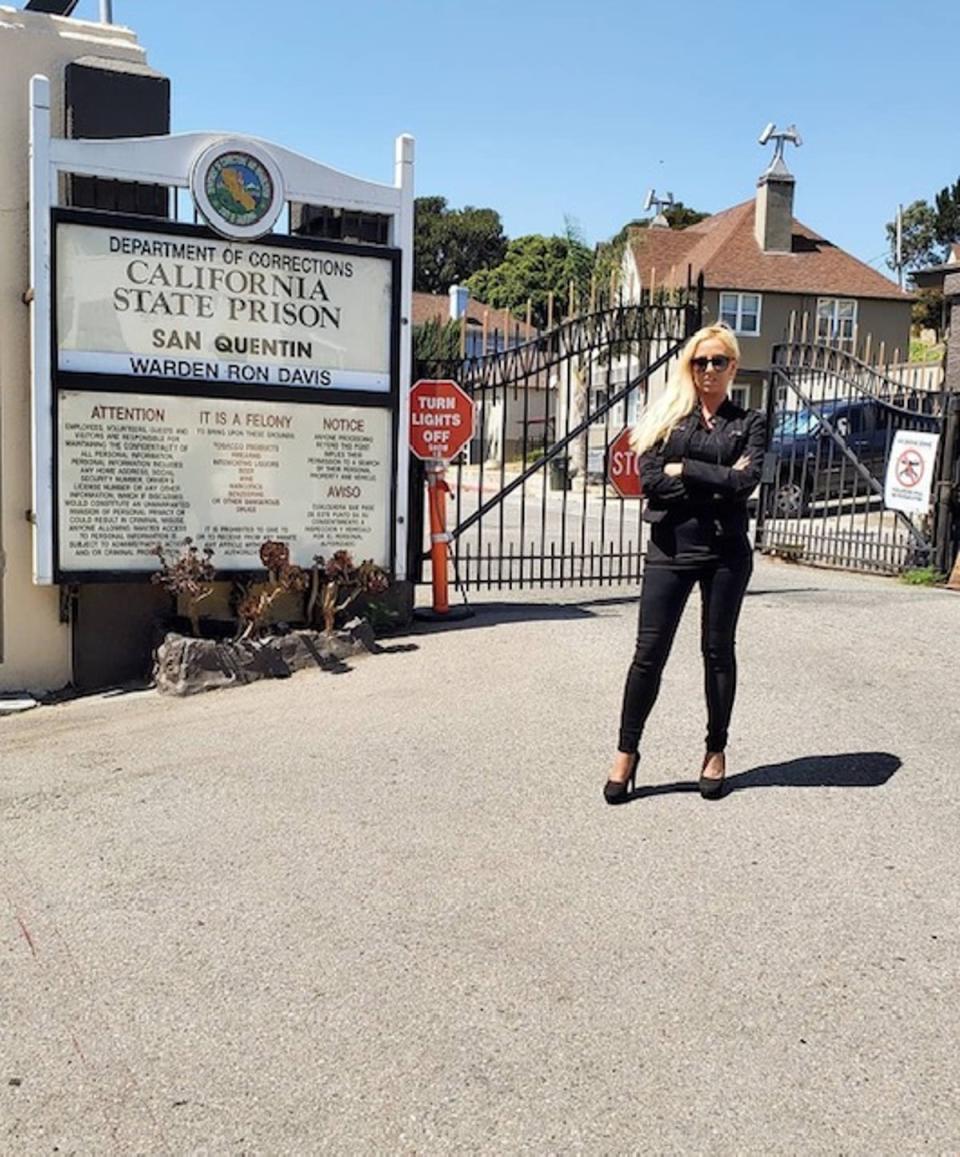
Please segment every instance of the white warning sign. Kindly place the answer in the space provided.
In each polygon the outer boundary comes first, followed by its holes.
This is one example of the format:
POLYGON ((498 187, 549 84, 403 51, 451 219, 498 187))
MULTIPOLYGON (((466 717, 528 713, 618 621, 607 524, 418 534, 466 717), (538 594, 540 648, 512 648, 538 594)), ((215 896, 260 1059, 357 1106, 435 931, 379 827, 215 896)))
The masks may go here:
POLYGON ((939 435, 925 432, 900 430, 896 432, 888 459, 884 495, 884 504, 887 509, 898 510, 908 514, 924 514, 930 511, 931 492, 939 435))

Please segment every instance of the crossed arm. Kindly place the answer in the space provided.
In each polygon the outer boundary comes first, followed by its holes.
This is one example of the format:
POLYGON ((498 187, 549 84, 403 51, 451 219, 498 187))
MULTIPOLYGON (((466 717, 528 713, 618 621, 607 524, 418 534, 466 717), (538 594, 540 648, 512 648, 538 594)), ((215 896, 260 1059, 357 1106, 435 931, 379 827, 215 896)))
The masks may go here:
POLYGON ((744 452, 731 467, 690 458, 668 461, 661 447, 659 452, 651 451, 641 457, 639 465, 640 475, 644 494, 667 503, 687 498, 698 489, 708 489, 730 497, 746 497, 760 481, 766 438, 765 424, 759 412, 751 418, 744 452))

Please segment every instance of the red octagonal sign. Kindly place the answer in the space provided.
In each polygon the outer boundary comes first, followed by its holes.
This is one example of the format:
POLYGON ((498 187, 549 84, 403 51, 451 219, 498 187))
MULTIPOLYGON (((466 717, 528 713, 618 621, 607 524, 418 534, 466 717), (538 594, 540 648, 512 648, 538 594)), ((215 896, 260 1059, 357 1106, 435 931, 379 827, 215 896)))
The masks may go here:
POLYGON ((409 440, 412 453, 422 459, 439 459, 448 461, 457 455, 473 436, 474 426, 474 406, 469 396, 453 381, 420 379, 412 388, 410 395, 410 421, 409 440))
POLYGON ((632 427, 627 426, 621 431, 609 446, 607 460, 607 480, 621 498, 638 498, 642 496, 642 490, 637 456, 630 446, 632 427))

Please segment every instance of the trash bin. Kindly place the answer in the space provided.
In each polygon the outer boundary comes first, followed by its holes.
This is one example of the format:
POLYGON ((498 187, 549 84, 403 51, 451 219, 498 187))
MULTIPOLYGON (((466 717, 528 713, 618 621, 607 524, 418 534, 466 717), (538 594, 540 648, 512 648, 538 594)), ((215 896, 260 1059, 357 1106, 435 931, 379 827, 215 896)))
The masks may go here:
POLYGON ((549 460, 549 474, 550 490, 569 490, 572 486, 569 468, 570 459, 566 456, 561 455, 549 460))

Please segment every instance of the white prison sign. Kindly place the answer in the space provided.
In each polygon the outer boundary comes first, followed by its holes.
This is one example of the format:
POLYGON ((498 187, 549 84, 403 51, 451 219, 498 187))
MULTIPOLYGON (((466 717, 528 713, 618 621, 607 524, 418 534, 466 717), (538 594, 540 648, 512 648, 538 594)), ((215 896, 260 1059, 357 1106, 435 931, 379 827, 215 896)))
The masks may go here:
POLYGON ((267 387, 271 385, 387 392, 390 387, 392 258, 264 243, 236 243, 182 231, 174 233, 93 226, 60 221, 56 233, 56 332, 58 367, 61 371, 267 387))

